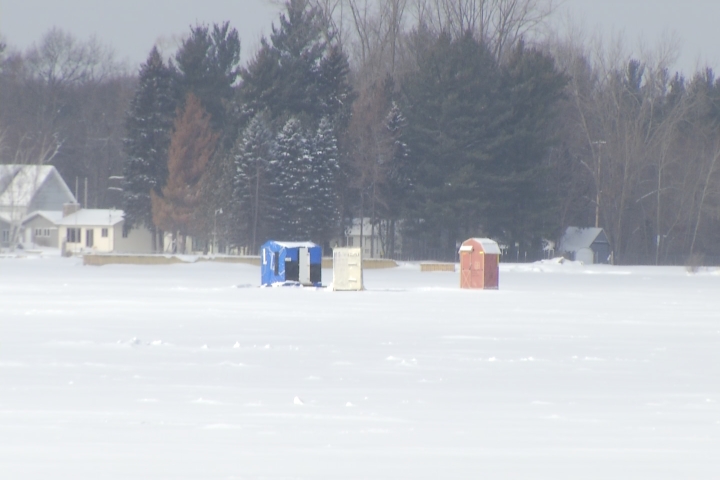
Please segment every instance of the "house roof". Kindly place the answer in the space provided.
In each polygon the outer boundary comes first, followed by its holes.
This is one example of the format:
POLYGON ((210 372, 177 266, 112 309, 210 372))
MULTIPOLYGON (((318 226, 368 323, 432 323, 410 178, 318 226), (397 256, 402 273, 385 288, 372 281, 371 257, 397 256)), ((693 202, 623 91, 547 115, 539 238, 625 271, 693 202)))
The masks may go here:
POLYGON ((61 219, 57 224, 64 226, 114 226, 124 220, 124 213, 122 210, 108 209, 82 209, 61 219))
POLYGON ((39 210, 29 213, 22 221, 23 225, 24 224, 29 221, 38 216, 42 216, 49 221, 57 225, 62 220, 63 216, 62 211, 55 211, 39 210))
POLYGON ((5 224, 9 224, 11 223, 11 219, 8 216, 1 213, 0 214, 0 222, 7 223, 5 224))
POLYGON ((564 252, 575 252, 581 249, 590 247, 603 232, 603 228, 590 227, 586 228, 574 227, 568 227, 564 235, 559 242, 559 251, 564 252))
MULTIPOLYGON (((26 207, 30 205, 37 192, 49 177, 59 175, 54 166, 48 165, 24 165, 11 164, 7 165, 0 165, 0 205, 19 207, 26 207)), ((61 182, 62 186, 72 198, 75 198, 62 180, 61 182)))

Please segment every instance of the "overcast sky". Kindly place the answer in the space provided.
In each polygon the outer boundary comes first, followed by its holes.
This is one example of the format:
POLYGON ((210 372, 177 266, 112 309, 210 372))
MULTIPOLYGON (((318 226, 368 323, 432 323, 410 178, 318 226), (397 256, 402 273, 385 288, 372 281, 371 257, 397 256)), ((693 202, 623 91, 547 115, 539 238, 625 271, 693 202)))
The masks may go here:
MULTIPOLYGON (((270 32, 270 26, 277 17, 278 8, 267 0, 0 0, 0 33, 10 45, 20 49, 28 48, 53 26, 57 26, 84 40, 94 34, 104 43, 113 47, 121 59, 126 59, 134 68, 144 61, 153 44, 159 41, 170 48, 181 35, 187 34, 190 24, 220 22, 228 19, 241 34, 244 60, 256 50, 260 36, 270 32)), ((717 41, 717 22, 720 17, 720 0, 564 0, 563 19, 568 15, 587 32, 599 31, 606 35, 623 31, 630 49, 636 47, 641 37, 647 45, 656 44, 664 32, 674 32, 682 41, 681 58, 675 67, 687 73, 695 71, 697 65, 720 66, 720 45, 717 41)))

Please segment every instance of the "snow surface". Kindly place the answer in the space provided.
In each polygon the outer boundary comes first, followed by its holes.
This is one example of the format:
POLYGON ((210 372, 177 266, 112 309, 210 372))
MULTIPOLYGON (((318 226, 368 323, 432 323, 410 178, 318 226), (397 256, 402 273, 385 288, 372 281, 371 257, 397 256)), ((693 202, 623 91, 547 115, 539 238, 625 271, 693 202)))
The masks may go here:
MULTIPOLYGON (((345 478, 442 479, 720 479, 720 275, 713 269, 690 275, 682 268, 584 266, 574 263, 502 264, 499 291, 458 290, 458 272, 421 273, 417 265, 365 272, 366 292, 333 292, 327 289, 260 289, 258 267, 207 262, 161 266, 116 265, 84 268, 80 259, 36 257, 0 259, 0 479, 146 479, 345 478)), ((325 270, 322 277, 330 284, 332 272, 325 270)))

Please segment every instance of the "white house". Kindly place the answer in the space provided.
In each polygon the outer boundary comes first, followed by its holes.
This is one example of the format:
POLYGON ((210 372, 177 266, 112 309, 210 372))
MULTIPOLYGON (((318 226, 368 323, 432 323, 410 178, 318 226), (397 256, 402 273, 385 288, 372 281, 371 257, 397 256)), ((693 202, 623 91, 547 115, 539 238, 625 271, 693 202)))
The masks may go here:
POLYGON ((572 260, 581 261, 585 264, 604 263, 602 264, 612 263, 612 251, 607 236, 602 228, 590 227, 586 228, 574 227, 568 227, 565 233, 559 242, 558 251, 563 255, 572 260))
POLYGON ((29 213, 39 210, 62 211, 64 203, 76 203, 76 199, 54 166, 46 165, 14 165, 0 165, 0 212, 8 215, 13 219, 21 220, 29 213))
POLYGON ((10 164, 0 166, 0 232, 0 246, 7 247, 28 240, 23 237, 22 226, 23 222, 30 213, 37 211, 47 211, 62 212, 64 203, 75 203, 76 199, 54 166, 46 165, 24 165, 10 164))
POLYGON ((134 228, 128 232, 124 231, 124 214, 123 210, 107 209, 77 209, 74 213, 70 207, 63 218, 57 223, 58 227, 59 246, 64 253, 152 253, 152 233, 144 227, 134 228))
MULTIPOLYGON (((362 248, 362 256, 369 258, 385 258, 389 237, 387 223, 382 221, 375 225, 374 228, 370 217, 365 217, 361 223, 361 218, 354 218, 350 226, 346 227, 345 233, 344 237, 333 239, 330 243, 331 247, 349 247, 362 248)), ((395 248, 397 252, 401 244, 401 238, 397 231, 395 233, 395 248)))

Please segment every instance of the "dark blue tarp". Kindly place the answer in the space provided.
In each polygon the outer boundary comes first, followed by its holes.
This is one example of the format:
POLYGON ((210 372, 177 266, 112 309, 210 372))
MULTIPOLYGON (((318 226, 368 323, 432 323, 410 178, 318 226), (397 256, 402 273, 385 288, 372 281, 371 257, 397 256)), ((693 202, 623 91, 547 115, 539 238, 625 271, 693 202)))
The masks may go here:
POLYGON ((261 264, 261 285, 270 285, 289 282, 298 282, 304 284, 321 285, 320 272, 322 261, 322 251, 321 247, 311 242, 289 242, 269 241, 261 246, 260 256, 261 264), (311 275, 309 279, 287 278, 297 276, 297 272, 300 248, 309 250, 311 275), (287 271, 292 269, 292 275, 287 271))

